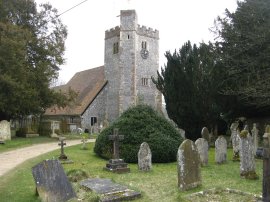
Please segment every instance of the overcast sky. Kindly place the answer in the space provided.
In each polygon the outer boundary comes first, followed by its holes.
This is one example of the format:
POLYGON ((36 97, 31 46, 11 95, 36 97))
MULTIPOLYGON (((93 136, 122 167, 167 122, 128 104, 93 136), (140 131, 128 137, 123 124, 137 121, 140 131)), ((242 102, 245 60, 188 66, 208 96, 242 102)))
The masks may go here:
MULTIPOLYGON (((100 66, 104 64, 104 42, 105 30, 112 28, 120 24, 120 20, 118 16, 121 10, 130 9, 135 9, 138 17, 138 24, 153 28, 159 30, 160 36, 159 44, 160 46, 160 66, 164 66, 165 61, 164 53, 169 50, 171 51, 178 50, 183 44, 189 40, 194 43, 213 41, 213 35, 208 29, 214 26, 214 21, 218 16, 222 16, 226 8, 234 12, 237 6, 236 0, 95 0, 97 1, 89 0, 60 16, 63 23, 67 26, 68 32, 68 37, 66 41, 66 50, 65 54, 66 62, 61 68, 59 79, 60 83, 67 82, 76 72, 100 66)), ((57 9, 59 14, 84 1, 85 0, 36 0, 37 4, 49 2, 53 7, 57 9)))

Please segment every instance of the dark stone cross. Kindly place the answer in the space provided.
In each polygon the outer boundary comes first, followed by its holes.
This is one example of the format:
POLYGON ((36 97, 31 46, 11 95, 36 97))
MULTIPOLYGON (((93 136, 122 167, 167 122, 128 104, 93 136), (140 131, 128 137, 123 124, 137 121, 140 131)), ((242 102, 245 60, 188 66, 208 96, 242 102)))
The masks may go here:
POLYGON ((114 159, 118 159, 120 158, 119 155, 119 141, 124 139, 124 135, 120 135, 118 134, 119 130, 118 128, 114 128, 113 135, 109 135, 109 140, 113 140, 114 148, 114 153, 113 157, 114 159))
POLYGON ((67 158, 67 157, 64 153, 64 146, 67 144, 63 141, 65 141, 65 138, 59 138, 60 142, 60 143, 57 144, 60 146, 61 146, 61 153, 59 157, 60 160, 66 160, 67 158))
POLYGON ((270 202, 270 133, 265 133, 263 136, 264 141, 263 156, 263 191, 262 195, 263 199, 263 202, 270 202))

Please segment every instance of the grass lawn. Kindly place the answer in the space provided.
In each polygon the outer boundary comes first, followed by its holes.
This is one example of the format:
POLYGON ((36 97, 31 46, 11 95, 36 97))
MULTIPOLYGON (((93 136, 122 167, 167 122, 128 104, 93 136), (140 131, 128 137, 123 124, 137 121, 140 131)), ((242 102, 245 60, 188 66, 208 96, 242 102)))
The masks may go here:
MULTIPOLYGON (((139 202, 159 201, 157 202, 184 201, 185 195, 200 191, 215 188, 227 188, 236 189, 245 192, 249 192, 254 194, 261 195, 262 191, 262 160, 256 160, 256 171, 259 176, 259 180, 248 180, 240 178, 239 171, 239 162, 232 162, 232 150, 228 149, 228 162, 223 165, 218 165, 214 163, 214 149, 210 148, 209 159, 209 165, 202 168, 202 186, 193 190, 182 192, 177 187, 177 172, 176 163, 160 164, 153 164, 153 169, 151 172, 145 173, 138 171, 136 164, 128 164, 132 172, 125 174, 116 174, 105 171, 102 169, 105 165, 107 161, 96 156, 93 152, 94 143, 88 143, 88 150, 80 150, 81 145, 72 146, 65 149, 65 152, 68 157, 74 161, 74 164, 69 164, 63 165, 66 172, 73 169, 81 169, 87 172, 90 177, 109 178, 118 183, 129 186, 130 188, 142 192, 142 198, 135 200, 139 202)), ((7 202, 35 202, 40 200, 35 195, 35 186, 31 171, 31 167, 45 159, 51 159, 58 156, 61 151, 57 150, 30 160, 22 164, 4 176, 0 180, 0 201, 7 202)), ((87 193, 87 201, 94 201, 96 198, 96 194, 89 192, 91 193, 87 193)), ((74 186, 75 190, 81 193, 81 189, 75 183, 74 186)), ((242 201, 240 198, 235 201, 242 201)))

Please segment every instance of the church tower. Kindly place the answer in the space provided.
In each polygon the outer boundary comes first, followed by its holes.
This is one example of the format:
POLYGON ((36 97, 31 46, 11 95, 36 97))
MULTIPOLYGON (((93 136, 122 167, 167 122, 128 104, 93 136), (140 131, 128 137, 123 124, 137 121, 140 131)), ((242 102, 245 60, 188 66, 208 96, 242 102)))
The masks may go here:
POLYGON ((144 103, 150 105, 157 110, 161 110, 162 105, 161 94, 156 88, 151 79, 152 76, 156 77, 157 72, 159 68, 159 32, 150 28, 138 25, 137 20, 137 15, 135 10, 121 10, 120 19, 120 26, 118 26, 105 32, 105 57, 104 61, 105 77, 108 82, 105 90, 107 94, 106 103, 106 117, 109 122, 113 121, 121 115, 121 113, 130 107, 140 103, 144 103))

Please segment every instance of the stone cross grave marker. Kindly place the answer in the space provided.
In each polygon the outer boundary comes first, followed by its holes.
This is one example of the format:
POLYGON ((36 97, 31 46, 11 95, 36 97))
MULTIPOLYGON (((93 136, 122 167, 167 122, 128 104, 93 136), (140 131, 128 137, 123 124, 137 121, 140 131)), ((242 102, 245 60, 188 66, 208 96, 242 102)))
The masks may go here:
POLYGON ((113 148, 114 152, 113 155, 113 159, 110 159, 109 161, 103 169, 109 171, 116 173, 123 173, 130 172, 130 168, 127 167, 128 164, 123 161, 125 160, 121 159, 120 160, 119 149, 119 141, 124 139, 124 135, 119 135, 119 130, 118 128, 114 128, 113 135, 109 135, 109 140, 112 140, 114 145, 113 148))
POLYGON ((263 173, 263 194, 262 192, 263 200, 265 202, 269 202, 270 200, 270 140, 269 125, 268 125, 265 132, 263 136, 263 173))
POLYGON ((215 162, 219 164, 225 163, 227 159, 227 142, 225 138, 221 135, 222 136, 219 136, 217 140, 215 142, 215 162))
POLYGON ((198 138, 195 142, 195 144, 197 147, 200 158, 201 166, 205 166, 208 165, 208 150, 209 148, 207 140, 203 138, 198 138))
POLYGON ((245 178, 248 179, 257 179, 258 177, 255 171, 255 158, 254 151, 253 147, 254 147, 253 143, 252 138, 249 133, 248 130, 242 130, 240 134, 240 176, 245 178))
POLYGON ((63 141, 65 141, 65 138, 61 138, 63 137, 59 138, 60 143, 57 144, 60 146, 61 146, 61 153, 59 157, 60 160, 67 160, 67 157, 64 153, 64 146, 67 144, 63 141))
POLYGON ((138 169, 142 171, 150 171, 152 167, 152 155, 151 150, 148 144, 149 143, 143 142, 140 146, 140 148, 138 154, 138 169))
POLYGON ((240 138, 238 134, 238 127, 239 123, 237 122, 233 122, 235 123, 232 123, 230 127, 231 133, 231 138, 233 150, 233 161, 238 161, 240 160, 239 155, 239 150, 240 150, 239 148, 240 138))
POLYGON ((76 198, 76 195, 65 173, 63 168, 58 160, 46 160, 36 165, 32 168, 32 172, 36 186, 36 189, 37 193, 41 199, 41 201, 56 202, 64 202, 70 200, 68 199, 76 198))
POLYGON ((113 141, 113 146, 114 144, 113 149, 114 150, 113 157, 115 159, 119 159, 119 141, 124 139, 124 135, 119 135, 118 132, 119 134, 119 130, 118 128, 114 128, 113 135, 109 135, 109 139, 113 141))
POLYGON ((200 160, 197 148, 193 141, 187 139, 182 142, 178 149, 177 156, 177 161, 178 181, 178 185, 179 189, 183 191, 191 189, 197 187, 201 185, 201 175, 200 164, 200 160))

